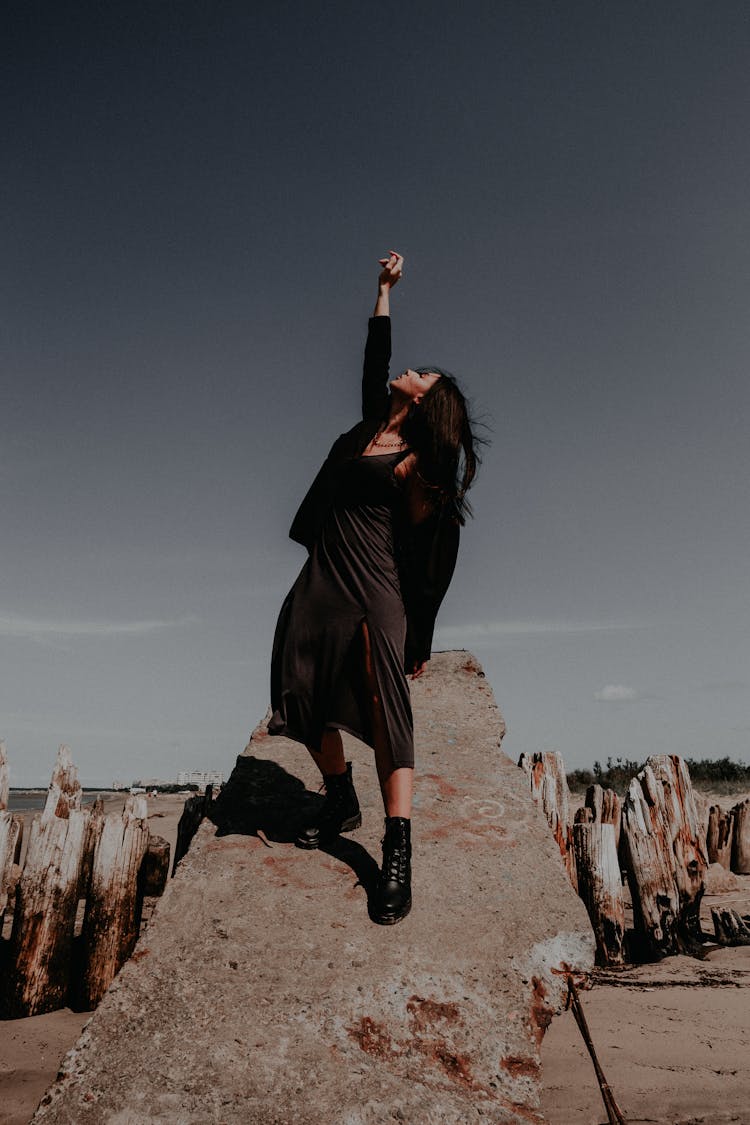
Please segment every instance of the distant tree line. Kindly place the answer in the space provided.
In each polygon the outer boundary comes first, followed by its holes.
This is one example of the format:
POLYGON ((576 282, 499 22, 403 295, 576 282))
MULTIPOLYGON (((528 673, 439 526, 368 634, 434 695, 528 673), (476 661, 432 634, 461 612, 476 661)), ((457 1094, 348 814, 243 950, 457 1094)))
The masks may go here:
MULTIPOLYGON (((604 768, 599 761, 595 761, 591 770, 581 769, 566 774, 570 790, 581 791, 594 784, 615 790, 618 794, 624 794, 631 780, 643 767, 645 763, 620 757, 615 758, 609 757, 604 768)), ((726 786, 731 788, 744 785, 750 786, 750 766, 732 760, 728 757, 716 760, 687 758, 686 762, 693 782, 700 787, 706 788, 726 786)))
MULTIPOLYGON (((200 792, 200 787, 194 783, 187 783, 183 785, 169 782, 161 784, 142 786, 149 792, 155 791, 159 793, 170 794, 174 794, 187 791, 196 792, 200 792)), ((107 789, 106 787, 82 786, 80 790, 84 793, 104 793, 127 794, 130 787, 128 786, 118 789, 107 789)))
POLYGON ((183 785, 175 783, 168 783, 148 787, 148 790, 166 794, 174 794, 187 791, 195 792, 199 792, 199 786, 194 783, 187 783, 183 785))

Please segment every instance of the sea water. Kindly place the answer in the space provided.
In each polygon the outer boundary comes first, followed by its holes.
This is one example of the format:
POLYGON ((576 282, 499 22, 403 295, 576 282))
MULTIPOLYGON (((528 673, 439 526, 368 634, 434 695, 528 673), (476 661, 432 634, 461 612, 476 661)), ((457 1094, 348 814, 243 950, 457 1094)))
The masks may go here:
MULTIPOLYGON (((44 808, 48 790, 10 790, 9 795, 8 808, 10 812, 23 812, 38 811, 44 808)), ((82 794, 82 805, 92 805, 98 794, 97 792, 87 792, 82 794)))

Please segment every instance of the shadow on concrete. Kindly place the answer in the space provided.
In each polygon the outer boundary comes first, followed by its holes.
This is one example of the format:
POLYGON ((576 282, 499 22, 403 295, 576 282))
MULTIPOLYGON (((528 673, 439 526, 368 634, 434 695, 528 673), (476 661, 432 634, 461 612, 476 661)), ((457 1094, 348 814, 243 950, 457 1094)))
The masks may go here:
POLYGON ((357 885, 361 885, 367 895, 368 911, 372 917, 374 902, 374 896, 380 872, 380 867, 374 858, 360 843, 345 836, 340 836, 333 843, 325 846, 322 850, 349 866, 357 877, 357 885))
POLYGON ((316 815, 323 802, 323 796, 307 790, 303 782, 274 761, 244 755, 239 757, 229 779, 211 805, 208 816, 216 826, 218 837, 230 834, 257 835, 260 830, 270 841, 292 843, 299 829, 308 818, 316 815))
MULTIPOLYGON (((323 795, 307 789, 301 780, 288 772, 276 762, 243 754, 237 760, 234 770, 207 814, 216 827, 218 836, 233 834, 265 836, 268 841, 292 844, 303 826, 316 816, 323 804, 323 795)), ((379 874, 379 864, 361 844, 347 836, 341 836, 320 850, 349 866, 367 895, 369 906, 379 874)))

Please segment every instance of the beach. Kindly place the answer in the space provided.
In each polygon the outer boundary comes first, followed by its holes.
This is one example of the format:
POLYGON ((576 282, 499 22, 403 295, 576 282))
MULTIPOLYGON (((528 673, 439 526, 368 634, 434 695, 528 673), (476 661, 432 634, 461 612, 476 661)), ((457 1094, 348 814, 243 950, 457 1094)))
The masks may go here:
MULTIPOLYGON (((618 974, 597 974, 593 988, 580 994, 591 1037, 607 1081, 629 1125, 746 1125, 750 1119, 750 1077, 747 1066, 750 1032, 747 991, 750 986, 750 947, 718 949, 702 961, 680 955, 618 974)), ((592 1064, 571 1011, 554 1019, 542 1042, 543 1108, 549 1125, 599 1125, 607 1120, 592 1064)), ((750 876, 745 876, 740 894, 706 897, 702 914, 704 929, 711 934, 710 905, 729 904, 742 913, 750 912, 750 876)))
MULTIPOLYGON (((750 1035, 746 986, 750 985, 750 947, 717 949, 703 961, 681 956, 617 972, 596 972, 592 988, 581 992, 581 1000, 601 1066, 629 1125, 747 1125, 750 1085, 746 1064, 750 1035)), ((0 1125, 26 1125, 45 1090, 56 1075, 61 1058, 74 1043, 90 1014, 65 1011, 3 1023, 0 1039, 0 1125)), ((566 1012, 553 1020, 542 1042, 543 1112, 550 1125, 598 1125, 607 1121, 594 1070, 572 1013, 566 1012)), ((174 843, 184 797, 168 795, 149 798, 150 830, 174 843)), ((710 906, 729 905, 742 914, 750 913, 750 876, 737 876, 738 890, 703 898, 702 917, 705 932, 712 934, 710 906)), ((745 796, 699 794, 700 804, 720 803, 726 809, 745 796)), ((105 800, 106 811, 122 808, 123 795, 108 795, 105 800)))

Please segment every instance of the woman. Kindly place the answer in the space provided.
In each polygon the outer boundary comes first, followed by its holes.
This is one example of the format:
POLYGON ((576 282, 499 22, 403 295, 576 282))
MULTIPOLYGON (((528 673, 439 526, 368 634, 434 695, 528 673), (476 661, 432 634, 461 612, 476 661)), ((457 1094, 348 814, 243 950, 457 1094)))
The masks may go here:
POLYGON ((350 763, 345 762, 340 731, 347 731, 373 747, 386 817, 382 868, 371 912, 374 922, 392 925, 411 909, 410 834, 414 757, 412 715, 406 673, 419 677, 429 659, 435 618, 455 567, 460 528, 468 509, 465 494, 475 476, 477 457, 465 400, 451 376, 437 368, 408 369, 388 385, 390 350, 390 292, 402 276, 403 258, 393 250, 380 264, 377 302, 369 326, 363 371, 362 421, 336 441, 294 519, 289 535, 308 548, 309 558, 282 607, 274 640, 271 676, 272 716, 268 730, 304 743, 321 771, 327 793, 319 816, 298 835, 297 846, 313 849, 362 824, 350 763))

